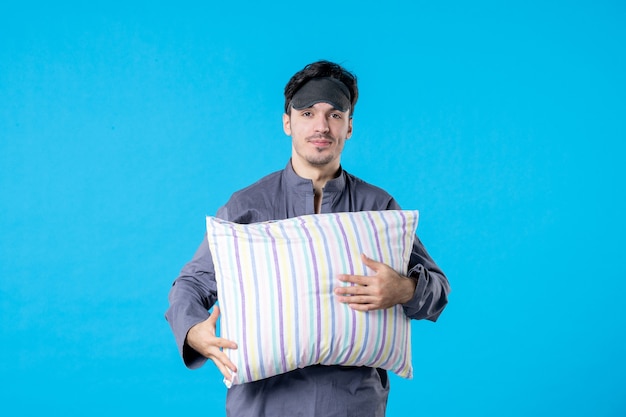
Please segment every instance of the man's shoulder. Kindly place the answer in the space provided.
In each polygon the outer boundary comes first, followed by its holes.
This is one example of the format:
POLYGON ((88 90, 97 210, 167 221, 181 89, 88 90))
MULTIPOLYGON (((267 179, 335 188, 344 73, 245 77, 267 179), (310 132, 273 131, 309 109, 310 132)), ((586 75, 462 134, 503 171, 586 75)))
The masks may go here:
POLYGON ((344 170, 348 184, 358 190, 362 192, 366 192, 370 194, 378 195, 382 197, 391 197, 391 195, 384 189, 378 186, 364 180, 344 170))
POLYGON ((272 206, 273 200, 277 194, 281 184, 282 170, 267 175, 252 184, 233 193, 227 202, 218 211, 217 216, 226 220, 242 223, 249 223, 267 220, 268 215, 272 212, 272 206))
POLYGON ((359 210, 373 210, 398 209, 399 207, 392 195, 384 189, 378 186, 368 182, 354 175, 344 171, 346 178, 346 187, 348 191, 352 196, 359 210))
POLYGON ((267 191, 277 187, 280 185, 283 170, 279 170, 269 174, 261 178, 255 182, 233 193, 233 197, 235 196, 240 197, 251 196, 255 196, 261 193, 265 194, 267 191))

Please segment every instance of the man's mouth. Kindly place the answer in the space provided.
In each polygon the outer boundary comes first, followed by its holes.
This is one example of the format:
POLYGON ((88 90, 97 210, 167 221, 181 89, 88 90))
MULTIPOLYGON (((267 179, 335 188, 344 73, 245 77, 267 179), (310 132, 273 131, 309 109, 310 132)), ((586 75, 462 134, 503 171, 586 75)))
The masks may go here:
POLYGON ((321 147, 325 147, 331 145, 333 142, 333 140, 329 138, 322 136, 313 136, 308 139, 308 142, 314 145, 315 146, 321 147))

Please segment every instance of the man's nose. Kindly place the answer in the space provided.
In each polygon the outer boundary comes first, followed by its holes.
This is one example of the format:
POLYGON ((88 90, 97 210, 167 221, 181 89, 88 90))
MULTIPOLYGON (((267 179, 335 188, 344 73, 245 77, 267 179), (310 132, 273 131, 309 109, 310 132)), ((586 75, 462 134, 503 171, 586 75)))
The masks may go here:
POLYGON ((328 132, 329 130, 329 125, 328 120, 325 114, 322 113, 317 115, 315 121, 315 127, 316 131, 321 132, 328 132))

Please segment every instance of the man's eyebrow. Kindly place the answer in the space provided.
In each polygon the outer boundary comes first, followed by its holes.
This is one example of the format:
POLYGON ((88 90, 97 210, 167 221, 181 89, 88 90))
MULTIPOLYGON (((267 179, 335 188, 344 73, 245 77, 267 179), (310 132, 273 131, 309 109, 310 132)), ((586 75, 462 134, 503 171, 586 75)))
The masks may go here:
POLYGON ((323 102, 331 105, 331 108, 330 108, 326 110, 320 110, 317 108, 315 108, 315 105, 319 103, 315 103, 311 106, 305 108, 297 109, 293 108, 293 110, 300 112, 305 111, 309 111, 313 110, 317 111, 334 112, 342 113, 346 114, 349 113, 349 109, 345 111, 343 111, 340 109, 334 106, 331 103, 323 102))

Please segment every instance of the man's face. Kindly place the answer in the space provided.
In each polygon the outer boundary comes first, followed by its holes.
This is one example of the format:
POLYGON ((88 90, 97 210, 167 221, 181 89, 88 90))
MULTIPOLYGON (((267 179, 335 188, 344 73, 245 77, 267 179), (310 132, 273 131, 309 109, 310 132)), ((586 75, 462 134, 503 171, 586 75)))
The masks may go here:
POLYGON ((290 115, 283 114, 283 127, 286 134, 292 137, 292 158, 298 158, 300 162, 313 167, 323 167, 333 163, 339 166, 340 156, 344 146, 345 140, 349 139, 352 133, 352 120, 349 116, 349 112, 343 112, 336 109, 330 104, 323 102, 314 104, 312 107, 300 110, 290 109, 290 115))

